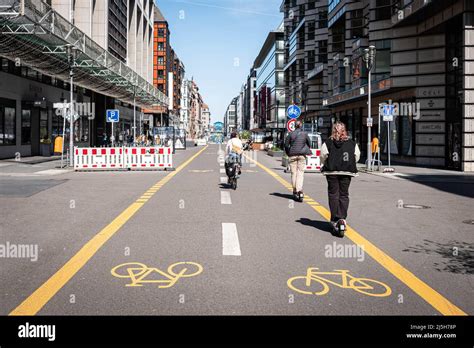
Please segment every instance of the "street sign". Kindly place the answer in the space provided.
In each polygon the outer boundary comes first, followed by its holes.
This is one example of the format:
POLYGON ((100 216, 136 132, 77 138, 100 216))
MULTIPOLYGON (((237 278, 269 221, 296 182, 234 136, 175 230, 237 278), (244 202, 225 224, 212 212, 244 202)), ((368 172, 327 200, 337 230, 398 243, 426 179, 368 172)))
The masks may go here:
POLYGON ((119 122, 119 110, 107 110, 106 112, 106 116, 107 122, 111 123, 115 123, 119 122))
POLYGON ((390 104, 388 104, 383 106, 383 121, 387 121, 389 122, 393 121, 394 109, 394 105, 390 104))
POLYGON ((287 110, 287 114, 290 119, 297 119, 301 114, 301 109, 296 105, 290 105, 287 110))
POLYGON ((295 131, 296 127, 296 119, 292 119, 288 121, 287 124, 286 129, 287 127, 288 132, 291 132, 295 131))
POLYGON ((373 127, 373 118, 371 117, 369 118, 367 118, 367 127, 373 127))

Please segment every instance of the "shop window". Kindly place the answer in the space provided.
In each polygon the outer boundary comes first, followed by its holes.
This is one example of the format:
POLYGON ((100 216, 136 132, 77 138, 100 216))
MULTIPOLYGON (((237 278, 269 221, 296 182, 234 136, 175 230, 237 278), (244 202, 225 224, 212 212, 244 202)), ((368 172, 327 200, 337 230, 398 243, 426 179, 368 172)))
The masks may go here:
POLYGON ((4 100, 0 100, 0 145, 15 145, 16 141, 16 130, 15 132, 16 124, 16 108, 14 107, 15 101, 4 100))
POLYGON ((31 110, 29 109, 24 109, 22 110, 21 123, 21 144, 23 145, 27 145, 31 144, 31 110))
POLYGON ((44 139, 49 137, 48 126, 48 114, 47 110, 43 109, 41 109, 40 112, 40 139, 44 139))

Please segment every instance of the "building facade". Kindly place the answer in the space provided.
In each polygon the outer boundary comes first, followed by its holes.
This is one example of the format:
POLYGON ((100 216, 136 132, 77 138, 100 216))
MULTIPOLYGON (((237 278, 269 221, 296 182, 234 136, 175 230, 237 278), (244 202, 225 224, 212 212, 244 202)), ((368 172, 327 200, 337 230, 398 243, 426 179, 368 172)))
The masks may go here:
POLYGON ((224 118, 224 131, 225 135, 230 135, 232 132, 237 131, 237 112, 236 114, 237 109, 238 97, 234 97, 236 98, 233 98, 226 111, 224 118))
POLYGON ((372 113, 375 134, 378 130, 379 103, 397 103, 399 116, 390 124, 390 133, 387 135, 387 122, 381 122, 380 140, 383 153, 391 152, 392 161, 414 165, 432 166, 456 170, 473 171, 474 155, 474 113, 471 70, 474 65, 471 52, 474 42, 472 34, 474 4, 470 1, 368 1, 329 1, 328 23, 329 29, 329 94, 324 104, 331 109, 331 116, 347 123, 354 138, 366 149, 367 143, 367 70, 363 61, 363 49, 370 45, 377 47, 376 59, 372 77, 373 94, 372 113), (387 143, 390 136, 390 149, 387 143))
POLYGON ((256 71, 256 104, 255 115, 257 122, 257 127, 275 133, 274 136, 282 135, 285 128, 285 83, 284 68, 285 66, 284 35, 282 24, 278 29, 269 33, 254 63, 253 69, 256 71))
POLYGON ((317 125, 324 138, 328 137, 333 121, 340 120, 346 124, 351 136, 360 146, 363 156, 367 157, 368 133, 368 71, 364 58, 365 49, 371 46, 377 48, 371 81, 372 91, 371 117, 373 121, 372 133, 380 138, 382 158, 385 164, 389 150, 393 162, 412 165, 429 166, 473 172, 474 154, 474 139, 472 77, 472 41, 473 2, 464 0, 442 1, 402 0, 334 0, 322 1, 300 0, 283 0, 280 10, 284 15, 285 37, 285 58, 286 106, 295 103, 302 107, 302 120, 317 125), (395 103, 398 116, 390 124, 390 134, 386 122, 379 122, 379 106, 385 103, 395 103))
POLYGON ((256 71, 252 68, 245 84, 243 88, 244 93, 243 98, 243 115, 242 126, 243 130, 252 130, 257 128, 258 124, 255 116, 256 98, 256 71))
MULTIPOLYGON (((63 116, 53 107, 55 103, 69 102, 70 96, 69 79, 58 76, 69 68, 54 72, 55 66, 42 64, 37 58, 34 64, 23 64, 27 59, 13 59, 6 54, 0 60, 0 158, 41 155, 40 145, 54 140, 56 136, 63 134, 63 116), (34 69, 35 64, 42 68, 34 69)), ((88 1, 48 0, 35 10, 46 12, 43 18, 45 22, 51 21, 50 14, 54 13, 57 17, 55 22, 51 22, 53 28, 56 22, 71 29, 71 35, 87 35, 86 47, 96 47, 107 52, 148 83, 152 83, 153 21, 153 1, 88 1)), ((97 76, 91 77, 91 89, 74 84, 73 94, 76 112, 80 117, 74 124, 74 143, 79 146, 91 146, 102 145, 112 136, 110 124, 105 121, 106 109, 120 109, 120 121, 114 128, 114 136, 117 142, 124 141, 132 134, 133 120, 133 105, 120 99, 105 95, 109 92, 106 87, 102 92, 96 86, 102 83, 107 86, 105 77, 97 76)), ((142 114, 140 107, 137 107, 137 134, 141 127, 138 123, 142 114)), ((46 63, 55 53, 45 54, 41 59, 46 63)), ((65 132, 66 136, 65 143, 68 143, 69 124, 67 122, 65 132)), ((64 67, 66 63, 57 59, 56 65, 64 67)), ((4 45, 4 39, 7 35, 1 34, 0 45, 4 45)), ((8 52, 12 47, 7 47, 2 53, 8 52)), ((26 58, 32 52, 23 52, 26 58)))
POLYGON ((286 82, 285 97, 285 102, 287 106, 294 104, 299 105, 306 123, 318 124, 321 132, 326 133, 330 125, 330 111, 324 107, 322 101, 327 96, 328 88, 328 73, 327 69, 328 55, 328 25, 327 21, 328 1, 300 0, 289 0, 282 3, 281 11, 284 15, 284 25, 286 49, 285 54, 285 78, 286 82))

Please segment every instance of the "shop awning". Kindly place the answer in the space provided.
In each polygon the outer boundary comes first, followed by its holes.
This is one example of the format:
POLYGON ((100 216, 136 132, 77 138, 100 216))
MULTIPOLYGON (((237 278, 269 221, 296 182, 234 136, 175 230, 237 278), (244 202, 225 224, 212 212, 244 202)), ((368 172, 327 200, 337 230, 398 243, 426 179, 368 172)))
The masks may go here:
POLYGON ((168 99, 165 95, 124 63, 105 50, 85 34, 41 0, 0 0, 0 55, 45 74, 64 80, 68 80, 70 67, 68 54, 69 48, 73 47, 75 52, 74 71, 74 83, 80 86, 117 99, 127 103, 133 103, 134 97, 137 105, 143 108, 152 108, 160 105, 164 106, 168 105, 168 99))

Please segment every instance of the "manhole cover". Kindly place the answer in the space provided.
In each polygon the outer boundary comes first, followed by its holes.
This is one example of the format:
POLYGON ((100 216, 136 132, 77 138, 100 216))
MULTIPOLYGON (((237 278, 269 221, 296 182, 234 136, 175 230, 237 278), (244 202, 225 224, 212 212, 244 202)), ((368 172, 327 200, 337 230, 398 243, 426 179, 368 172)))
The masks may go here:
POLYGON ((470 220, 466 220, 462 222, 466 224, 474 225, 474 219, 470 220))
POLYGON ((429 209, 432 207, 422 205, 414 204, 404 204, 403 207, 407 209, 429 209))

